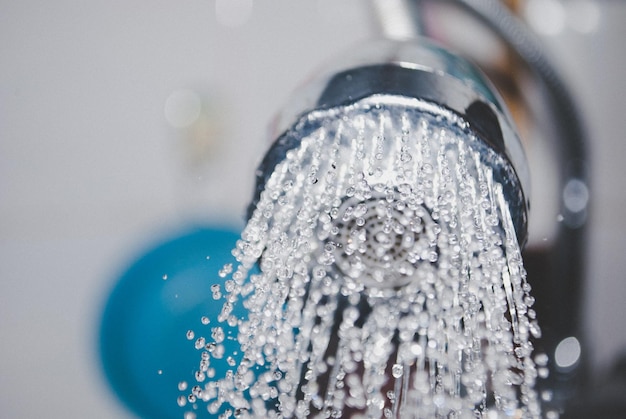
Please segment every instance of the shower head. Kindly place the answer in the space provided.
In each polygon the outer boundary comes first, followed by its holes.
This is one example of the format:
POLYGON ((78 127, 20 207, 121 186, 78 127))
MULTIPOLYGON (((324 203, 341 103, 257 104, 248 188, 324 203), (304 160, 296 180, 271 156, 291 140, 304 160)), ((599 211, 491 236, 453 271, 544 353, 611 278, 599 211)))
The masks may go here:
POLYGON ((259 382, 223 384, 242 388, 233 400, 239 405, 249 386, 256 417, 265 417, 267 384, 275 381, 277 406, 284 417, 351 417, 352 413, 370 417, 443 417, 505 412, 525 417, 540 417, 541 407, 534 385, 537 375, 531 339, 541 336, 520 252, 527 236, 528 174, 522 146, 499 96, 477 69, 464 60, 429 42, 385 42, 369 45, 295 97, 301 100, 288 108, 276 125, 279 133, 257 170, 257 185, 247 224, 233 253, 243 268, 230 288, 237 289, 223 307, 242 296, 249 318, 241 320, 239 337, 246 361, 271 368, 259 382), (260 273, 245 283, 242 273, 258 263, 260 273))
MULTIPOLYGON (((273 174, 277 171, 280 163, 297 154, 319 173, 333 173, 335 180, 320 185, 336 214, 318 219, 317 236, 336 266, 347 278, 358 278, 367 284, 397 286, 406 283, 415 265, 425 260, 435 264, 440 251, 436 238, 438 231, 461 222, 439 207, 451 190, 462 199, 464 182, 481 182, 478 167, 488 168, 496 185, 501 185, 501 193, 510 213, 516 238, 521 246, 526 241, 529 177, 522 147, 511 120, 499 96, 478 70, 466 61, 427 41, 413 42, 383 41, 369 44, 360 57, 355 57, 299 94, 301 101, 287 109, 278 125, 280 134, 265 156, 257 172, 256 190, 248 215, 252 215, 273 174), (401 204, 392 206, 388 204, 396 199, 388 195, 394 195, 401 204), (359 189, 359 182, 367 186, 359 189)), ((480 187, 492 188, 486 183, 480 187)))

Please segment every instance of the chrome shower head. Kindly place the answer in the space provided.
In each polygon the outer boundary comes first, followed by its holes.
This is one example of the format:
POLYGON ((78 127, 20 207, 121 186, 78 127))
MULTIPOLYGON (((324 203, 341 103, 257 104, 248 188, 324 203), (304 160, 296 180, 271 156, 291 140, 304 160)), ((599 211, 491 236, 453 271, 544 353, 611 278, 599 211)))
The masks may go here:
MULTIPOLYGON (((241 321, 239 337, 246 360, 259 365, 271 364, 265 378, 241 386, 239 396, 266 394, 257 390, 276 380, 277 407, 288 417, 310 417, 322 412, 335 418, 355 413, 376 417, 387 411, 395 417, 436 417, 456 413, 517 412, 525 417, 539 417, 541 408, 534 386, 537 375, 530 339, 540 335, 519 248, 527 238, 528 175, 522 146, 498 94, 472 65, 432 43, 387 42, 368 44, 360 58, 355 57, 299 94, 300 103, 288 108, 277 125, 280 133, 258 168, 256 193, 249 211, 249 220, 233 253, 243 265, 228 301, 243 298, 250 315, 241 321), (243 272, 258 263, 260 273, 244 283, 243 272)), ((253 397, 252 408, 264 413, 265 401, 253 397)))
POLYGON ((425 173, 439 166, 443 157, 450 160, 457 177, 477 179, 477 166, 488 167, 496 184, 502 185, 502 196, 508 207, 519 244, 523 245, 527 238, 528 174, 522 146, 499 96, 478 70, 466 61, 428 42, 385 42, 370 43, 362 59, 353 57, 349 67, 344 65, 331 75, 321 78, 303 97, 309 100, 288 109, 280 124, 281 134, 266 154, 257 172, 256 192, 249 211, 250 217, 277 166, 323 130, 326 158, 310 156, 323 174, 328 170, 336 174, 330 199, 337 201, 338 216, 326 223, 321 219, 318 237, 327 247, 339 271, 349 278, 358 278, 366 284, 399 286, 405 284, 419 261, 436 262, 438 253, 436 232, 449 224, 438 221, 442 216, 437 209, 437 201, 444 199, 446 188, 423 188, 424 182, 445 184, 446 173, 425 173), (358 193, 355 179, 340 181, 346 172, 359 172, 370 190, 358 193), (389 207, 387 194, 405 198, 400 206, 389 207))

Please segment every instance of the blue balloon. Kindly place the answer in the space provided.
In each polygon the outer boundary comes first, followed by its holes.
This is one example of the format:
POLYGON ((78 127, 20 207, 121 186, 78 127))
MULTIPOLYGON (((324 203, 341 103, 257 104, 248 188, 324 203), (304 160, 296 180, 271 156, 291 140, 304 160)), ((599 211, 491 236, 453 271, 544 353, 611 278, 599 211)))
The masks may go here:
MULTIPOLYGON (((240 234, 228 230, 201 228, 183 234, 158 246, 140 258, 122 275, 106 303, 101 323, 99 348, 104 372, 112 388, 122 401, 141 417, 158 419, 182 418, 185 411, 194 411, 198 417, 215 417, 208 413, 204 402, 190 403, 181 408, 177 401, 180 396, 188 397, 194 384, 203 386, 205 382, 196 381, 194 374, 198 370, 202 351, 210 351, 204 346, 213 342, 212 331, 217 326, 222 327, 226 335, 224 342, 225 352, 224 358, 210 361, 217 377, 224 376, 228 367, 226 357, 238 351, 235 330, 217 321, 224 299, 214 300, 211 286, 220 284, 221 292, 225 293, 223 285, 226 278, 219 277, 218 272, 225 264, 232 263, 236 270, 236 263, 231 253, 240 234), (188 330, 195 332, 193 338, 189 338, 188 330), (206 342, 195 342, 202 336, 206 342)), ((245 310, 238 303, 232 313, 240 318, 245 316, 245 310)))

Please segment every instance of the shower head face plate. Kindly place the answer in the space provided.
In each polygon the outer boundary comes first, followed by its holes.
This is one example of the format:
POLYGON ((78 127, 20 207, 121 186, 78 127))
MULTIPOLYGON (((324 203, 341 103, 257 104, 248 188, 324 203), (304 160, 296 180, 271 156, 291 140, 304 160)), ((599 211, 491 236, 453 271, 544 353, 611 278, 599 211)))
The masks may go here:
MULTIPOLYGON (((283 195, 277 202, 284 202, 286 207, 304 207, 308 213, 299 215, 310 218, 318 241, 311 243, 318 257, 311 263, 333 268, 353 289, 368 288, 393 289, 402 286, 437 269, 441 259, 458 250, 458 244, 465 237, 481 237, 480 230, 487 227, 475 224, 479 212, 486 213, 489 220, 499 221, 498 209, 486 206, 481 198, 499 188, 512 209, 524 201, 513 169, 505 158, 485 144, 471 129, 468 123, 453 112, 425 101, 393 95, 375 95, 346 106, 312 112, 305 116, 277 142, 266 158, 275 159, 278 154, 284 155, 268 176, 264 193, 283 195), (287 191, 281 189, 280 183, 290 185, 287 191)), ((519 218, 513 221, 523 225, 526 219, 519 218)), ((481 246, 481 243, 467 243, 467 246, 481 246)))
POLYGON ((336 220, 335 225, 339 230, 334 239, 335 249, 334 255, 336 268, 349 280, 362 282, 365 286, 376 287, 399 287, 407 284, 415 274, 420 264, 427 263, 435 263, 437 259, 437 236, 440 229, 439 225, 433 221, 427 208, 422 205, 410 210, 401 200, 392 205, 386 197, 375 197, 365 201, 352 198, 345 199, 339 209, 342 218, 336 220))

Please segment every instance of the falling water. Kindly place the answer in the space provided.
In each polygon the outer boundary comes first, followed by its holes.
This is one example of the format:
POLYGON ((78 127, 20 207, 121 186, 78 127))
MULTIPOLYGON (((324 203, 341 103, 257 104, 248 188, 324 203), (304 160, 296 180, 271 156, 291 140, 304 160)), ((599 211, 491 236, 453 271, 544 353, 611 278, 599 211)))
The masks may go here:
POLYGON ((502 188, 491 168, 501 158, 474 136, 462 120, 417 100, 379 95, 347 107, 311 113, 295 127, 302 143, 288 151, 285 159, 276 166, 233 253, 239 264, 222 269, 223 286, 215 285, 214 297, 224 304, 212 336, 196 344, 203 357, 189 401, 207 402, 199 407, 221 417, 262 418, 348 417, 355 418, 533 418, 542 416, 534 386, 537 375, 530 339, 540 334, 513 224, 502 188), (207 373, 218 359, 228 359, 228 373, 211 379, 207 373), (237 340, 240 350, 233 354, 223 353, 223 339, 237 340), (243 319, 232 315, 232 309, 242 303, 248 313, 243 319))

